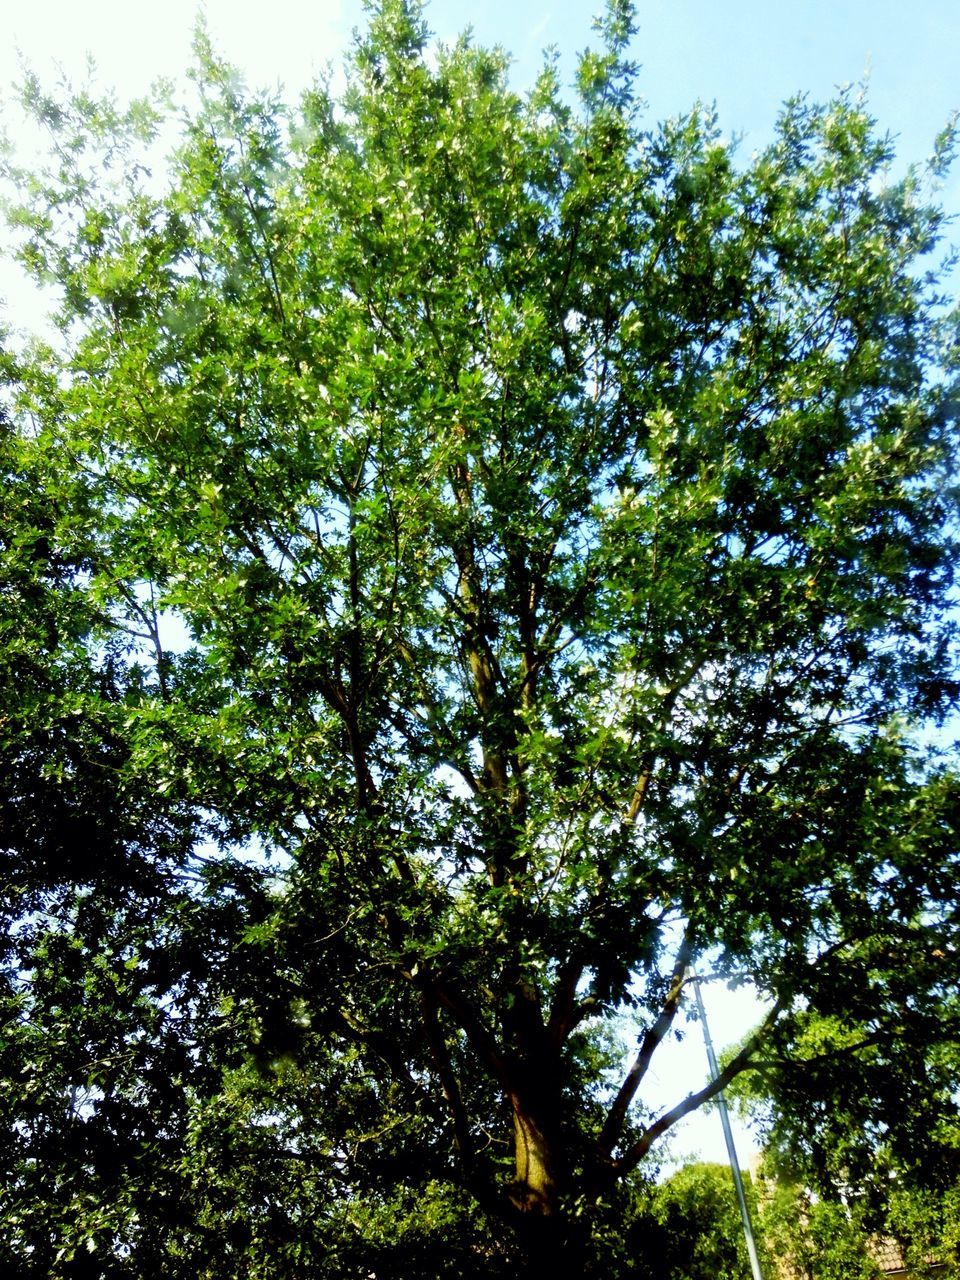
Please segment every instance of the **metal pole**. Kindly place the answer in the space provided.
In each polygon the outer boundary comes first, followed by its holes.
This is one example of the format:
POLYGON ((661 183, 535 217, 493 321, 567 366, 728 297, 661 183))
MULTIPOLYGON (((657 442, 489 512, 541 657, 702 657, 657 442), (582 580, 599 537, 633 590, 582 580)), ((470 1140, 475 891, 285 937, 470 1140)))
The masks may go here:
MULTIPOLYGON (((758 1254, 728 1113, 723 1092, 719 1090, 716 1098, 742 1222, 748 1256, 753 1280, 763 1280, 758 1254)), ((711 1082, 715 1081, 720 1073, 709 1029, 698 975, 692 967, 688 965, 685 977, 692 983, 698 1013, 702 1026, 711 1082)))

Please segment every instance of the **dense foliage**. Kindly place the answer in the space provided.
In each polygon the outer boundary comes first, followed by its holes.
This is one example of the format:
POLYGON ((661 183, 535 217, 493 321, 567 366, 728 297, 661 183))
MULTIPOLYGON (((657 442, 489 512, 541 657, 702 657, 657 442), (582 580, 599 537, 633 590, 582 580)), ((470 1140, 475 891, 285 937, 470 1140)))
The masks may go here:
POLYGON ((579 68, 573 106, 549 62, 527 98, 509 90, 505 56, 469 44, 433 50, 415 4, 383 0, 356 45, 342 101, 320 83, 296 111, 253 93, 199 40, 196 101, 160 183, 145 164, 162 112, 25 86, 25 103, 52 140, 48 169, 20 174, 12 220, 27 269, 59 290, 60 343, 33 347, 11 368, 0 591, 6 1007, 2 1243, 12 1275, 429 1276, 578 1267, 645 1275, 651 1259, 625 1256, 612 1232, 671 1125, 741 1073, 757 1068, 785 1118, 805 1116, 811 1167, 865 1177, 887 1149, 915 1180, 944 1176, 956 1114, 957 778, 921 733, 954 706, 955 336, 929 262, 944 222, 918 171, 890 178, 891 148, 855 97, 785 106, 770 146, 744 161, 703 109, 653 128, 636 100, 630 7, 614 0, 579 68), (763 1021, 709 1087, 662 1112, 645 1095, 646 1072, 673 1026, 691 959, 754 985, 765 999, 763 1021), (615 1028, 626 1013, 638 1037, 634 1060, 621 1070, 615 1028))

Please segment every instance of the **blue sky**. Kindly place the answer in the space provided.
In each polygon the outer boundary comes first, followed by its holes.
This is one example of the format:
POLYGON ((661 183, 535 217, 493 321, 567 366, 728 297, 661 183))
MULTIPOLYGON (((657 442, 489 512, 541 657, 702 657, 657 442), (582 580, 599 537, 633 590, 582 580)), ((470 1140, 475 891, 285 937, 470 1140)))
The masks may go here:
MULTIPOLYGON (((683 111, 698 99, 716 103, 725 135, 741 135, 745 155, 768 139, 781 102, 803 90, 816 100, 830 97, 839 85, 869 79, 868 101, 882 128, 898 137, 898 172, 909 161, 923 161, 952 110, 960 106, 960 0, 792 0, 639 0, 636 56, 643 66, 639 85, 653 121, 683 111)), ((17 72, 15 47, 43 77, 54 78, 54 62, 75 76, 81 75, 86 52, 96 56, 103 82, 128 97, 142 92, 156 76, 178 77, 188 63, 195 0, 32 0, 16 5, 6 0, 7 41, 0 49, 0 85, 5 93, 17 72)), ((364 21, 360 0, 206 0, 208 24, 216 45, 257 84, 282 83, 294 97, 327 62, 339 63, 353 29, 364 21)), ((440 38, 451 39, 469 22, 479 43, 501 43, 514 55, 514 83, 521 88, 534 78, 544 46, 557 45, 568 80, 572 75, 574 54, 590 41, 593 0, 486 0, 477 10, 451 0, 435 0, 427 9, 428 24, 440 38)), ((697 1033, 676 1057, 653 1068, 668 1101, 703 1082, 704 1065, 697 1033)), ((740 1036, 757 1013, 747 994, 707 991, 715 1039, 721 1044, 740 1036)), ((715 1114, 693 1121, 678 1148, 720 1160, 725 1157, 715 1114)), ((0 285, 18 319, 31 318, 31 306, 8 274, 0 285)), ((941 196, 948 209, 960 213, 960 178, 954 176, 941 196)), ((16 132, 16 114, 10 113, 7 126, 16 132)))
MULTIPOLYGON (((792 0, 639 0, 637 56, 643 65, 642 86, 654 118, 678 112, 697 98, 717 101, 723 126, 729 133, 746 131, 749 142, 763 141, 784 97, 803 89, 819 99, 870 71, 870 100, 882 125, 901 136, 904 154, 921 159, 950 110, 960 105, 960 3, 948 0, 792 0)), ((105 79, 134 92, 157 74, 175 75, 186 64, 195 0, 83 0, 31 0, 4 14, 10 44, 0 54, 0 81, 8 82, 14 71, 14 46, 19 46, 39 71, 56 59, 76 67, 88 49, 98 57, 105 79)), ((247 68, 254 80, 271 83, 281 79, 294 91, 330 58, 337 60, 353 28, 364 22, 360 0, 206 0, 210 29, 228 56, 247 68)), ((448 39, 470 22, 480 42, 502 44, 514 55, 517 84, 530 81, 544 45, 555 44, 568 56, 588 42, 595 0, 487 0, 476 8, 451 0, 436 0, 426 8, 431 29, 448 39)))
MULTIPOLYGON (((822 101, 840 85, 869 80, 868 101, 882 129, 898 138, 896 172, 928 157, 935 137, 960 102, 960 0, 722 0, 637 0, 639 31, 634 54, 642 66, 640 85, 652 123, 686 109, 696 100, 716 103, 724 134, 741 137, 744 156, 769 139, 781 102, 801 90, 822 101)), ((188 64, 198 0, 29 0, 19 4, 5 0, 6 41, 0 42, 0 93, 6 94, 18 73, 18 50, 41 76, 53 78, 57 64, 75 77, 82 77, 86 53, 94 54, 102 82, 128 97, 142 93, 157 76, 177 78, 188 64)), ((292 99, 329 63, 339 66, 353 30, 365 22, 362 0, 206 0, 204 7, 215 44, 257 85, 284 84, 292 99)), ((486 0, 476 8, 454 0, 435 0, 427 5, 427 23, 440 38, 451 39, 469 23, 480 43, 500 43, 513 55, 513 81, 519 89, 533 81, 545 46, 556 45, 568 80, 573 77, 574 55, 591 41, 591 22, 601 0, 486 0)), ((960 164, 940 195, 946 209, 960 215, 960 164)), ((40 310, 25 299, 17 301, 17 316, 38 323, 40 310)), ((0 266, 0 296, 12 301, 11 274, 0 266)), ((6 126, 16 132, 16 112, 9 111, 6 126)))
MULTIPOLYGON (((866 82, 869 106, 882 130, 896 137, 896 172, 929 156, 934 139, 960 105, 960 2, 951 0, 793 0, 637 0, 639 31, 633 48, 642 68, 639 83, 652 123, 686 110, 697 100, 716 104, 721 128, 729 138, 740 134, 745 155, 768 140, 784 99, 803 91, 816 101, 832 97, 840 86, 866 82)), ((481 43, 502 43, 513 55, 516 84, 530 83, 544 46, 553 43, 564 53, 563 64, 572 75, 574 53, 591 40, 591 18, 597 7, 590 3, 526 3, 522 0, 489 0, 469 18, 481 43)), ((426 10, 431 27, 445 38, 464 26, 465 6, 452 0, 437 0, 426 10)), ((942 192, 945 205, 960 213, 960 176, 953 177, 942 192)))
MULTIPOLYGON (((636 56, 642 64, 641 88, 656 119, 683 110, 696 98, 717 102, 723 126, 729 133, 747 131, 751 140, 763 141, 784 98, 798 91, 809 91, 815 99, 829 97, 839 84, 858 81, 869 72, 871 103, 883 126, 902 136, 905 150, 921 157, 952 109, 960 105, 960 7, 955 0, 917 0, 913 5, 897 0, 767 0, 639 0, 636 56)), ((485 42, 499 41, 516 54, 518 75, 526 77, 542 45, 555 42, 561 49, 582 48, 589 36, 591 4, 531 4, 518 0, 490 0, 471 18, 478 38, 485 42)), ((463 5, 439 0, 427 10, 432 27, 445 33, 462 25, 463 5)))

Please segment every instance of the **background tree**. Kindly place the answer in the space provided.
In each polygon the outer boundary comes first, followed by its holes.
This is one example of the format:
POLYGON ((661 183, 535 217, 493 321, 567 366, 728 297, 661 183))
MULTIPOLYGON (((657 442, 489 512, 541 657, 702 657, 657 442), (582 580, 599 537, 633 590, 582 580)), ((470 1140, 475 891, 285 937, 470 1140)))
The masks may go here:
MULTIPOLYGON (((141 162, 159 118, 146 103, 122 112, 83 93, 55 101, 30 80, 25 100, 52 136, 52 168, 20 179, 21 260, 60 287, 63 353, 37 352, 22 372, 16 407, 56 471, 84 491, 82 591, 98 619, 86 653, 135 630, 143 651, 123 661, 123 779, 150 780, 161 813, 191 813, 226 852, 209 873, 211 910, 233 916, 208 991, 228 998, 251 1061, 289 1062, 328 1097, 319 1114, 294 1090, 289 1114, 328 1178, 428 1189, 390 1155, 392 1126, 422 1135, 436 1185, 455 1180, 511 1228, 532 1269, 586 1266, 605 1212, 677 1119, 712 1096, 716 1084, 660 1113, 645 1100, 645 1073, 675 1020, 689 959, 708 952, 717 973, 754 981, 770 1011, 718 1082, 783 1053, 796 1061, 797 1100, 823 1080, 803 1027, 856 989, 858 1017, 890 1045, 908 1039, 907 1009, 934 1039, 948 1026, 932 1016, 956 967, 956 784, 913 731, 952 707, 954 351, 935 277, 923 265, 943 226, 918 172, 890 179, 891 149, 856 98, 787 104, 770 147, 740 164, 703 107, 655 129, 643 124, 629 56, 632 10, 612 2, 568 102, 549 62, 526 100, 509 91, 505 55, 461 43, 432 53, 416 6, 385 0, 357 42, 342 103, 321 83, 295 113, 253 94, 198 41, 198 100, 159 197, 141 162), (331 1094, 344 1062, 361 1064, 358 1105, 380 1115, 383 1140, 347 1160, 331 1094), (245 842, 280 862, 267 887, 236 894, 227 849, 245 842), (626 1009, 639 1028, 635 1059, 612 1085, 600 1032, 626 1009), (174 661, 161 620, 178 616, 193 646, 174 661), (899 951, 919 959, 896 975, 899 951)), ((873 1038, 845 1054, 863 1073, 886 1066, 873 1038)))
POLYGON ((800 1273, 826 1277, 851 1274, 880 1275, 883 1249, 894 1242, 909 1266, 921 1271, 934 1261, 952 1271, 957 1261, 957 1210, 960 1181, 955 1090, 957 1044, 955 991, 939 982, 946 958, 935 950, 886 950, 880 929, 871 949, 849 968, 850 983, 818 998, 817 1009, 794 1019, 785 1044, 774 1033, 754 1062, 754 1070, 741 1076, 732 1088, 763 1134, 766 1186, 760 1229, 775 1257, 791 1258, 800 1273), (876 990, 882 987, 893 1006, 878 1015, 876 990))
POLYGON ((945 1189, 909 1183, 902 1177, 889 1178, 885 1196, 881 1199, 853 1184, 823 1186, 820 1193, 801 1181, 785 1165, 780 1152, 775 1180, 765 1179, 758 1226, 769 1258, 777 1259, 781 1270, 787 1274, 830 1280, 856 1276, 877 1280, 895 1270, 916 1274, 956 1275, 957 1262, 957 1186, 945 1189))
MULTIPOLYGON (((730 1168, 724 1165, 697 1163, 680 1168, 658 1186, 649 1198, 647 1211, 629 1225, 626 1235, 627 1251, 640 1259, 640 1266, 646 1265, 646 1275, 668 1277, 672 1280, 737 1280, 751 1272, 730 1168)), ((758 1205, 752 1181, 746 1177, 745 1188, 753 1222, 759 1223, 758 1205)), ((764 1256, 765 1272, 774 1259, 764 1256)), ((760 1240, 761 1252, 765 1255, 765 1233, 760 1240)))

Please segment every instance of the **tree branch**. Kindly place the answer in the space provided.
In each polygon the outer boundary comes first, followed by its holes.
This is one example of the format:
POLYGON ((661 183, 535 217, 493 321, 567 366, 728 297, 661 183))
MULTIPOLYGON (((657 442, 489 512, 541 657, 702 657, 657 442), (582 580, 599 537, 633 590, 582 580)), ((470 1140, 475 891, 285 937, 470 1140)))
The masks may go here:
POLYGON ((692 954, 692 935, 689 925, 685 931, 673 970, 667 998, 656 1021, 647 1030, 641 1040, 639 1051, 610 1108, 598 1141, 598 1147, 604 1156, 609 1156, 622 1132, 628 1109, 648 1069, 654 1054, 672 1025, 679 1006, 685 981, 684 976, 692 954))
POLYGON ((547 1024, 547 1035, 550 1042, 555 1048, 560 1048, 578 1021, 576 1014, 576 990, 585 967, 583 961, 578 957, 571 957, 561 966, 547 1024))
POLYGON ((428 989, 421 991, 421 1010, 426 1038, 433 1066, 439 1080, 453 1123, 455 1147, 465 1166, 470 1164, 473 1156, 473 1143, 468 1115, 456 1075, 453 1069, 449 1051, 438 1019, 435 993, 428 989))
POLYGON ((686 1115, 699 1108, 718 1094, 738 1075, 752 1065, 752 1056, 762 1040, 769 1032, 781 1010, 781 1005, 777 1001, 762 1024, 747 1043, 721 1071, 717 1077, 697 1092, 689 1095, 673 1108, 663 1114, 646 1129, 620 1160, 613 1162, 614 1178, 620 1178, 633 1171, 644 1158, 656 1140, 686 1115))
POLYGON ((434 993, 439 1004, 449 1012, 454 1021, 462 1030, 473 1048, 495 1078, 507 1092, 513 1088, 513 1072, 506 1056, 499 1047, 493 1034, 486 1026, 467 1000, 449 987, 446 983, 425 973, 423 977, 423 986, 434 993))

